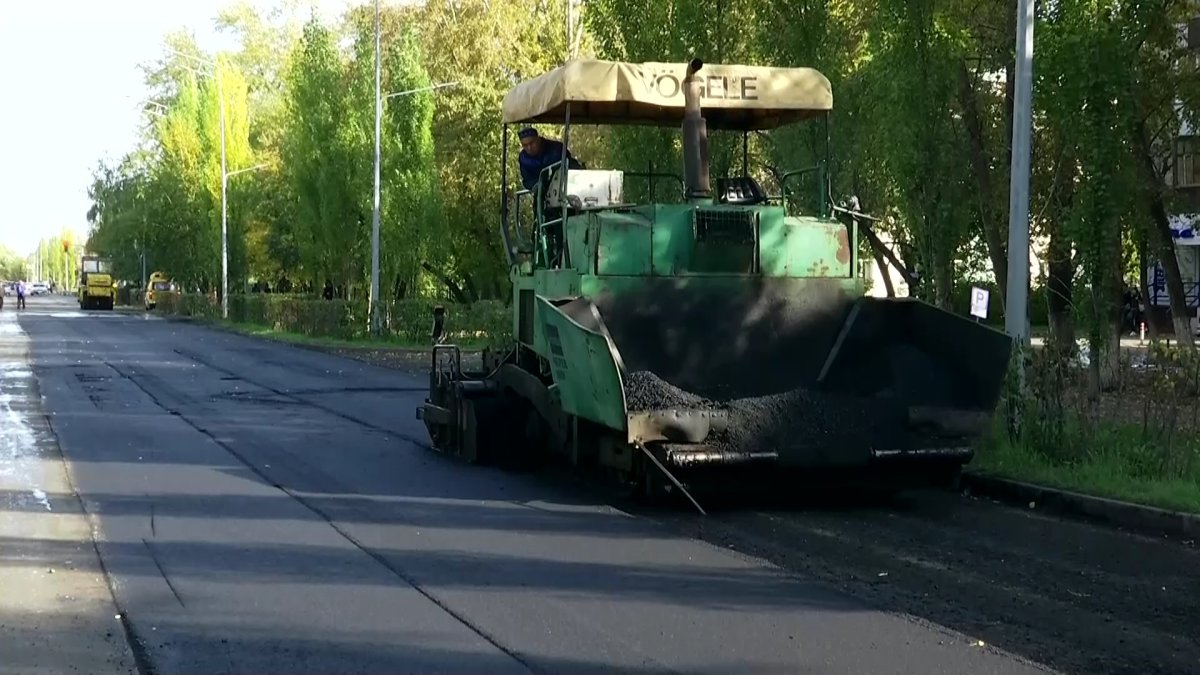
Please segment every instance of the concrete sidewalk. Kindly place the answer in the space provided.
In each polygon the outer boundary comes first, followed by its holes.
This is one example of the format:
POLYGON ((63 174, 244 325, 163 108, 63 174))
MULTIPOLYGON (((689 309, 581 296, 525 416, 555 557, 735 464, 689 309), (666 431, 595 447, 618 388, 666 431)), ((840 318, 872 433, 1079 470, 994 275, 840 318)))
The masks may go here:
MULTIPOLYGON (((1140 339, 1136 336, 1122 336, 1120 344, 1122 349, 1144 350, 1149 348, 1152 343, 1148 335, 1144 341, 1140 339)), ((1030 340, 1031 345, 1037 347, 1044 346, 1047 338, 1043 336, 1032 336, 1030 340)), ((1174 337, 1171 335, 1171 342, 1174 343, 1174 337)))
POLYGON ((28 366, 28 340, 18 324, 16 311, 6 309, 0 312, 0 673, 136 673, 135 661, 126 642, 124 630, 93 545, 90 527, 70 484, 57 445, 42 416, 36 381, 28 366))

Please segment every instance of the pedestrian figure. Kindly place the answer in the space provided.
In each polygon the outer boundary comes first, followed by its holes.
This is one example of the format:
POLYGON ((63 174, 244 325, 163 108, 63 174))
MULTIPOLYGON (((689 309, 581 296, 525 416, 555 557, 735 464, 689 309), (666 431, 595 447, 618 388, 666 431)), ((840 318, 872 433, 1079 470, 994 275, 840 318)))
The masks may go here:
POLYGON ((26 286, 24 281, 19 281, 17 287, 17 298, 18 302, 17 309, 24 309, 26 305, 25 301, 26 291, 26 286))

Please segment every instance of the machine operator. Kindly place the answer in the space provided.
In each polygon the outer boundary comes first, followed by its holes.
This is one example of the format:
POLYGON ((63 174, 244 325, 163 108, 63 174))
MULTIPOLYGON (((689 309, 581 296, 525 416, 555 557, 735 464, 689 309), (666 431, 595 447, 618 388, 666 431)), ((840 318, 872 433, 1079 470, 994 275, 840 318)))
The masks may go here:
MULTIPOLYGON (((543 169, 563 160, 564 148, 562 142, 541 137, 534 128, 524 128, 518 134, 521 145, 521 150, 518 157, 522 181, 525 188, 534 192, 537 185, 543 169)), ((582 169, 583 167, 569 152, 566 152, 569 169, 582 169)))

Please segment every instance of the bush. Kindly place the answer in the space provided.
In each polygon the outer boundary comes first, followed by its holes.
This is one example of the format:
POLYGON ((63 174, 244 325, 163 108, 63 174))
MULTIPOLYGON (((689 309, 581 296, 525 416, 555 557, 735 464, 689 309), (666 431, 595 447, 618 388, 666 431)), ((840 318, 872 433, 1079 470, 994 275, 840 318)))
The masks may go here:
POLYGON ((390 308, 387 324, 389 332, 403 340, 420 343, 429 343, 432 335, 433 309, 440 304, 446 308, 445 329, 450 341, 465 342, 488 341, 507 341, 512 339, 512 310, 501 301, 481 301, 468 305, 416 299, 396 302, 390 308))
MULTIPOLYGON (((272 330, 309 336, 350 340, 365 338, 368 332, 368 313, 366 302, 330 300, 303 295, 273 294, 230 295, 229 320, 235 323, 265 327, 272 330)), ((397 301, 385 309, 384 326, 389 336, 405 343, 429 344, 432 336, 433 308, 441 303, 446 309, 445 328, 450 341, 468 343, 509 341, 512 335, 510 309, 501 301, 482 301, 467 305, 419 299, 397 301)), ((164 293, 159 296, 158 311, 171 315, 215 319, 220 316, 220 306, 212 295, 164 293)))
POLYGON ((215 296, 195 294, 186 294, 175 292, 164 292, 156 295, 156 310, 162 313, 180 316, 212 319, 220 316, 220 306, 216 302, 215 296))
POLYGON ((352 339, 360 336, 359 324, 364 322, 355 319, 365 316, 365 307, 360 308, 350 301, 315 299, 309 296, 274 294, 231 295, 229 306, 229 319, 233 322, 267 327, 274 330, 295 333, 312 337, 325 337, 343 339, 352 339))
POLYGON ((1159 481, 1200 479, 1200 420, 1196 420, 1197 393, 1200 389, 1200 352, 1158 344, 1150 347, 1151 368, 1135 370, 1130 363, 1122 362, 1119 391, 1097 393, 1089 382, 1088 370, 1073 364, 1070 352, 1057 351, 1064 346, 1050 345, 1043 349, 1024 352, 1026 360, 1025 392, 1018 392, 1013 375, 998 417, 1005 420, 1013 407, 1020 409, 1021 427, 1014 437, 1012 429, 1000 430, 986 445, 985 452, 1009 452, 1009 458, 1021 457, 1032 465, 1007 467, 1019 472, 1046 469, 1080 470, 1084 467, 1107 467, 1118 480, 1129 479, 1159 481), (1020 450, 1014 454, 1004 449, 1004 445, 1020 450))

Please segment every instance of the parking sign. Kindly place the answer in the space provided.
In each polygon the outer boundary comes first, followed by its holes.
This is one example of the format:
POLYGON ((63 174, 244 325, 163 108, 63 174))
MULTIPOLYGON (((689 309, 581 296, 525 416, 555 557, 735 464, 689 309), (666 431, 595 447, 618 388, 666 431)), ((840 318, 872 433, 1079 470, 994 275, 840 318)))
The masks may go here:
POLYGON ((981 319, 986 319, 987 315, 989 299, 989 291, 978 287, 972 287, 970 314, 981 319))

